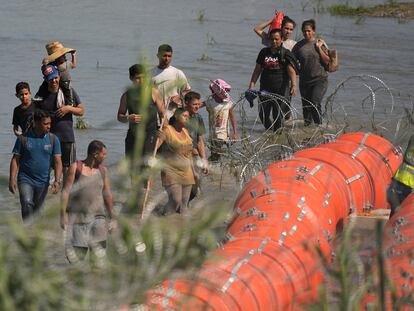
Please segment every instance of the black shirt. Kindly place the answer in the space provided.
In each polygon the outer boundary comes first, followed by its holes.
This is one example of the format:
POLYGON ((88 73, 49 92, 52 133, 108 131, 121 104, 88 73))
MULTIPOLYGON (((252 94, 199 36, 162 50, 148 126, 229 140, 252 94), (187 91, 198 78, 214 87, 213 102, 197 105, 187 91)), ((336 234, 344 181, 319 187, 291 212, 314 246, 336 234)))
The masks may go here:
MULTIPOLYGON (((47 90, 39 89, 35 97, 42 97, 43 101, 37 104, 37 108, 48 111, 51 115, 51 122, 52 120, 51 128, 51 132, 55 134, 59 138, 60 142, 75 142, 73 127, 73 120, 72 113, 68 113, 61 118, 56 117, 55 113, 58 110, 57 105, 57 97, 58 93, 52 93, 47 90)), ((78 106, 81 102, 79 97, 75 90, 72 87, 74 106, 78 106)))
POLYGON ((22 105, 20 105, 14 108, 12 124, 21 128, 22 132, 25 132, 28 126, 31 122, 32 121, 33 113, 35 109, 34 104, 31 104, 31 105, 24 109, 22 105))
MULTIPOLYGON (((132 86, 126 91, 126 95, 127 107, 128 114, 141 114, 145 123, 145 131, 148 133, 152 133, 158 130, 158 124, 157 119, 158 111, 156 105, 151 98, 149 102, 145 106, 145 112, 142 101, 141 86, 132 86)), ((129 123, 129 130, 135 135, 137 124, 133 123, 129 123)))
POLYGON ((283 49, 284 49, 283 54, 290 52, 283 47, 273 53, 270 47, 264 48, 260 51, 256 61, 256 63, 262 66, 263 70, 261 74, 260 81, 260 90, 265 90, 274 93, 280 94, 284 94, 284 91, 288 85, 289 79, 287 72, 287 65, 281 51, 283 49))

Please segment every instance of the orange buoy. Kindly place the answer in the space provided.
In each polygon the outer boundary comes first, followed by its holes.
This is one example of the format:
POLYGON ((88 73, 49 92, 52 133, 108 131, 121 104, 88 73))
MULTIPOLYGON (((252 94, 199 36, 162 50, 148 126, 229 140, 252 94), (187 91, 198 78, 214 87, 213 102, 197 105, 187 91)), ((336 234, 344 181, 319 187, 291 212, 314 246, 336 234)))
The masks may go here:
POLYGON ((150 307, 153 310, 190 310, 194 308, 202 310, 216 311, 221 310, 231 311, 228 305, 222 300, 215 296, 215 299, 208 300, 215 292, 215 290, 206 286, 201 282, 190 280, 183 280, 179 279, 177 280, 172 280, 164 281, 155 288, 146 293, 146 305, 150 307))
MULTIPOLYGON (((414 289, 414 267, 413 263, 414 235, 414 193, 408 196, 402 203, 399 210, 395 213, 387 223, 384 230, 384 249, 386 257, 386 265, 388 276, 396 290, 396 294, 398 298, 406 297, 410 297, 414 289)), ((400 310, 411 310, 412 306, 403 304, 400 310)))
POLYGON ((322 184, 325 189, 324 193, 331 206, 333 206, 337 211, 337 219, 346 218, 349 214, 351 203, 351 196, 350 191, 346 183, 346 180, 343 175, 336 170, 335 167, 323 162, 305 158, 298 158, 296 157, 291 159, 276 162, 271 165, 280 168, 287 169, 294 168, 297 172, 305 175, 306 176, 312 176, 318 180, 322 184))
POLYGON ((239 300, 243 306, 243 310, 261 310, 260 306, 267 305, 282 305, 289 306, 291 301, 288 301, 293 294, 293 285, 285 282, 281 280, 288 277, 287 272, 279 265, 268 257, 264 256, 252 249, 227 248, 215 251, 215 257, 217 260, 212 259, 208 261, 203 265, 203 269, 221 269, 229 273, 229 278, 221 283, 221 290, 230 295, 239 297, 239 300), (281 285, 279 289, 275 287, 273 282, 279 278, 281 285))
MULTIPOLYGON (((321 223, 324 227, 329 228, 335 227, 337 222, 337 212, 335 208, 331 206, 329 199, 330 195, 319 181, 312 176, 308 176, 304 174, 298 173, 291 177, 285 177, 281 176, 274 178, 265 186, 261 186, 262 192, 256 192, 257 186, 254 191, 244 192, 244 196, 251 198, 248 200, 242 196, 239 197, 239 202, 246 202, 244 203, 239 203, 236 209, 236 215, 240 215, 244 212, 253 210, 260 205, 269 205, 276 210, 280 201, 289 207, 298 205, 298 209, 311 199, 314 203, 315 214, 325 213, 327 221, 321 223), (283 200, 276 196, 284 196, 283 200)), ((309 210, 311 204, 306 204, 309 210)), ((271 169, 269 176, 273 174, 271 169)), ((274 174, 277 175, 277 169, 274 174)))
POLYGON ((337 141, 351 141, 360 145, 365 146, 370 148, 379 154, 386 166, 390 171, 391 176, 393 176, 402 162, 403 156, 402 151, 392 145, 389 141, 384 138, 377 135, 371 133, 359 132, 349 133, 343 134, 337 137, 337 141))
POLYGON ((269 257, 282 268, 289 277, 285 282, 285 286, 291 286, 293 289, 293 300, 297 303, 304 303, 317 298, 318 290, 318 285, 322 282, 323 278, 322 270, 319 265, 319 261, 315 260, 316 253, 312 248, 308 248, 301 244, 296 245, 292 248, 288 248, 269 238, 259 239, 240 239, 227 243, 223 247, 224 252, 230 249, 254 251, 256 254, 269 257))
POLYGON ((295 157, 309 158, 327 163, 333 166, 345 177, 346 183, 350 189, 350 193, 352 194, 352 200, 351 211, 353 212, 362 213, 371 210, 373 205, 374 195, 373 187, 370 182, 368 173, 364 167, 358 162, 340 152, 327 148, 318 147, 316 148, 312 148, 299 151, 294 154, 295 157))
POLYGON ((386 196, 386 192, 393 176, 387 166, 381 164, 384 164, 382 157, 376 152, 371 149, 371 148, 356 144, 357 143, 346 141, 337 141, 319 146, 323 148, 329 148, 344 153, 357 161, 362 165, 363 165, 369 175, 369 178, 374 190, 374 194, 373 209, 389 209, 390 207, 386 196))

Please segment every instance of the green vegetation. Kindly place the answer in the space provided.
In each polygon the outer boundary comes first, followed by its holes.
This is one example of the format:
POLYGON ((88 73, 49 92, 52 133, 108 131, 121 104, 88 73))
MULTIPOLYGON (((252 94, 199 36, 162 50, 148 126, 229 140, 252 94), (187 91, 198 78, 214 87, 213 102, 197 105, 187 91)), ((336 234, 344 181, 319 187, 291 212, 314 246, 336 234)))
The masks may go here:
MULTIPOLYGON (((365 267, 362 259, 357 252, 360 245, 360 240, 356 239, 352 234, 352 230, 348 226, 341 236, 341 240, 336 246, 335 250, 334 263, 331 262, 320 253, 320 257, 322 261, 322 265, 326 270, 327 283, 331 285, 324 285, 320 290, 320 297, 318 302, 309 306, 306 310, 310 311, 331 310, 339 310, 343 311, 352 310, 360 310, 362 299, 373 286, 373 273, 372 268, 365 267)), ((377 239, 383 239, 379 235, 377 239)))
POLYGON ((368 228, 358 228, 356 231, 352 226, 347 226, 343 233, 336 238, 336 245, 334 253, 333 262, 323 257, 319 250, 320 256, 325 271, 326 283, 320 288, 318 301, 305 307, 307 311, 319 311, 338 310, 342 311, 375 310, 389 310, 392 303, 393 309, 394 310, 413 305, 413 301, 411 296, 398 298, 396 294, 396 290, 389 277, 386 271, 385 256, 385 252, 383 242, 384 220, 375 220, 375 223, 371 223, 368 228))
POLYGON ((217 44, 217 42, 213 36, 209 33, 206 34, 207 40, 207 45, 211 45, 212 46, 217 44))
POLYGON ((315 14, 318 13, 324 13, 325 11, 326 10, 324 4, 323 6, 323 1, 325 0, 312 0, 313 10, 315 14))
POLYGON ((207 21, 207 19, 205 13, 205 9, 201 9, 197 11, 197 19, 199 23, 203 23, 203 22, 207 21))
POLYGON ((378 5, 369 7, 361 5, 357 7, 350 6, 349 4, 336 4, 328 7, 328 11, 331 15, 340 16, 361 16, 384 17, 394 17, 399 19, 403 21, 414 18, 414 3, 399 3, 392 0, 382 5, 378 5))
POLYGON ((77 117, 76 120, 75 128, 78 129, 82 129, 80 130, 87 129, 89 128, 89 125, 84 117, 77 117))
POLYGON ((325 6, 324 5, 324 0, 308 0, 306 1, 302 1, 301 3, 301 7, 302 11, 306 11, 305 10, 309 5, 312 7, 314 14, 324 13, 326 10, 325 6))
POLYGON ((342 16, 352 16, 364 14, 370 11, 369 10, 369 9, 362 6, 356 7, 352 7, 348 5, 342 4, 337 4, 329 7, 328 6, 328 11, 331 15, 342 16))
POLYGON ((211 61, 212 59, 211 57, 204 53, 196 60, 204 62, 211 61))
POLYGON ((218 236, 221 232, 217 227, 222 225, 225 218, 221 209, 209 207, 193 214, 191 218, 180 215, 164 218, 152 217, 138 228, 134 217, 120 217, 118 232, 110 237, 106 256, 95 251, 97 260, 70 265, 64 263, 64 254, 61 236, 63 232, 56 232, 58 219, 56 211, 47 217, 55 226, 43 222, 27 227, 14 222, 6 224, 11 232, 7 234, 3 233, 0 243, 0 310, 14 311, 23 310, 33 311, 38 310, 50 311, 55 310, 119 310, 121 305, 138 304, 143 302, 145 291, 166 278, 174 271, 192 272, 199 267, 207 253, 216 247, 218 236))

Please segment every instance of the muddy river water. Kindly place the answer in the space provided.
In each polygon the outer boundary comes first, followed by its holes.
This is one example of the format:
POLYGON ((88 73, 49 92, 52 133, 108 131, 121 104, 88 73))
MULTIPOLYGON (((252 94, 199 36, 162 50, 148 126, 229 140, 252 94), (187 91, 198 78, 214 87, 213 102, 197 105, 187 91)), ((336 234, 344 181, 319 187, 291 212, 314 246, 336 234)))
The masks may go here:
MULTIPOLYGON (((107 164, 117 163, 123 155, 126 126, 115 121, 120 96, 128 83, 128 66, 144 59, 150 64, 156 64, 156 48, 163 43, 170 43, 174 49, 174 65, 185 72, 193 89, 207 97, 209 79, 222 78, 233 85, 232 95, 237 100, 247 87, 257 55, 262 46, 252 29, 259 21, 272 17, 272 11, 275 7, 275 1, 237 0, 220 1, 182 0, 167 1, 163 0, 123 0, 115 1, 74 0, 62 2, 49 0, 34 1, 24 0, 9 1, 1 0, 0 19, 0 93, 2 98, 0 108, 0 174, 1 178, 0 205, 3 210, 11 211, 18 208, 4 203, 13 199, 6 189, 9 162, 15 137, 12 133, 11 119, 13 108, 18 102, 14 95, 15 84, 20 81, 29 81, 34 94, 41 82, 40 63, 46 52, 44 46, 47 41, 58 40, 78 51, 78 67, 73 72, 73 86, 78 92, 85 107, 85 118, 90 125, 88 130, 76 131, 78 155, 84 157, 88 142, 93 139, 102 139, 108 147, 107 164), (198 60, 204 55, 207 61, 198 60)), ((361 74, 372 75, 384 81, 397 95, 396 100, 402 102, 411 91, 414 75, 412 22, 400 22, 396 19, 380 18, 333 17, 326 13, 314 13, 331 3, 322 1, 304 1, 295 0, 282 3, 277 8, 284 11, 300 25, 304 19, 314 18, 317 23, 317 31, 330 45, 340 52, 340 70, 330 75, 328 95, 343 80, 351 76, 361 74)), ((337 100, 339 105, 346 107, 348 113, 359 109, 363 98, 370 94, 363 82, 352 82, 343 90, 337 100)), ((381 111, 389 110, 390 96, 378 96, 376 103, 381 111)), ((248 109, 249 122, 253 123, 256 112, 248 109)), ((298 39, 302 37, 298 26, 292 37, 298 39)), ((358 122, 366 122, 368 116, 358 115, 358 122)), ((294 100, 300 108, 299 97, 294 100)), ((206 123, 208 116, 202 111, 206 123)))

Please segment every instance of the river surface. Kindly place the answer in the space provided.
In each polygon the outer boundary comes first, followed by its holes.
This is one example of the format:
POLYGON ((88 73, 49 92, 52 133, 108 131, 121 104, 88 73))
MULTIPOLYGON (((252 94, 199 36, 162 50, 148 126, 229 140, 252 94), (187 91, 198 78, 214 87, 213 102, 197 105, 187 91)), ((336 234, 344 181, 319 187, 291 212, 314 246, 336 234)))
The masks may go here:
MULTIPOLYGON (((174 52, 173 64, 185 72, 193 89, 207 97, 209 79, 222 78, 233 85, 233 98, 238 99, 247 86, 259 51, 262 47, 258 38, 251 29, 262 20, 271 18, 275 1, 235 0, 222 1, 178 0, 171 1, 153 0, 120 0, 116 1, 74 0, 64 2, 48 0, 0 0, 0 82, 1 103, 0 108, 0 173, 3 188, 0 192, 0 206, 6 211, 17 210, 18 206, 4 206, 13 198, 7 192, 5 180, 8 175, 9 162, 14 141, 11 122, 13 108, 19 103, 14 95, 16 82, 29 81, 34 95, 42 81, 40 66, 42 58, 46 55, 45 44, 51 40, 60 40, 65 46, 77 49, 78 67, 72 72, 73 84, 85 106, 85 118, 90 125, 90 129, 76 132, 78 156, 84 158, 88 141, 95 139, 103 140, 108 148, 107 164, 114 164, 123 157, 126 125, 115 121, 120 95, 129 83, 128 66, 144 59, 151 65, 157 64, 156 51, 160 44, 167 43, 173 46, 174 52), (197 60, 204 54, 209 57, 209 61, 197 60)), ((367 74, 377 76, 391 88, 402 94, 410 94, 414 79, 414 74, 412 22, 400 22, 395 19, 379 18, 332 17, 327 13, 318 14, 314 12, 318 4, 326 7, 329 3, 321 1, 302 1, 295 0, 281 3, 277 8, 284 11, 299 24, 292 38, 301 39, 300 24, 305 19, 314 18, 317 23, 317 31, 330 45, 339 51, 340 70, 330 75, 328 95, 339 82, 352 75, 367 74)), ((360 105, 361 99, 368 95, 367 89, 356 83, 345 90, 340 103, 351 109, 360 105)), ((388 96, 377 104, 385 110, 389 104, 388 96)), ((256 109, 248 111, 253 124, 256 109)), ((208 117, 202 112, 206 123, 208 117)))

